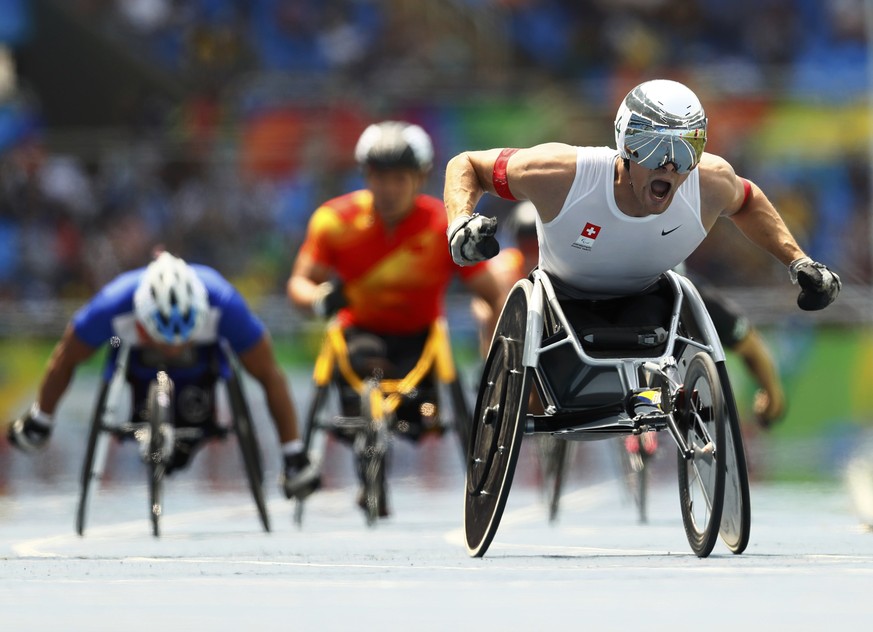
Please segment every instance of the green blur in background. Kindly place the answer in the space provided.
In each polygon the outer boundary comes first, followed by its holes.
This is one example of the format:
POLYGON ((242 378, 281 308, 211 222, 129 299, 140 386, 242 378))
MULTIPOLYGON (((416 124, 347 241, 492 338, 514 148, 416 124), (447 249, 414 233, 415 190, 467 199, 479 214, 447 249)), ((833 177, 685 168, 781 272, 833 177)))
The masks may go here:
MULTIPOLYGON (((729 354, 728 364, 742 419, 752 480, 784 480, 811 481, 841 477, 841 467, 864 430, 873 424, 873 331, 868 328, 827 328, 794 331, 790 337, 771 331, 763 331, 780 368, 788 402, 787 417, 767 433, 754 426, 751 405, 756 387, 737 358, 729 354)), ((31 402, 53 345, 52 341, 0 340, 0 412, 6 422, 21 413, 31 402)), ((274 341, 277 357, 285 370, 296 375, 306 375, 313 364, 320 338, 317 329, 309 334, 292 339, 280 338, 274 341)), ((472 345, 458 344, 454 351, 473 401, 480 365, 472 345)), ((307 383, 295 382, 293 386, 300 415, 308 403, 307 383)), ((98 372, 105 355, 101 352, 79 369, 79 373, 98 372)))

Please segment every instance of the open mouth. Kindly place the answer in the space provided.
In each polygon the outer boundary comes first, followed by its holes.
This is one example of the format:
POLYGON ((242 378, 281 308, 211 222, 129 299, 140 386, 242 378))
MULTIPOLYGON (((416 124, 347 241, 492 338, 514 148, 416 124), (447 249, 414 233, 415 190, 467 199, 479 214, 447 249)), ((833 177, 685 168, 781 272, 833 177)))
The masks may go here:
POLYGON ((662 200, 666 198, 670 192, 672 185, 669 181, 659 180, 653 180, 650 185, 650 189, 654 197, 660 200, 662 200))

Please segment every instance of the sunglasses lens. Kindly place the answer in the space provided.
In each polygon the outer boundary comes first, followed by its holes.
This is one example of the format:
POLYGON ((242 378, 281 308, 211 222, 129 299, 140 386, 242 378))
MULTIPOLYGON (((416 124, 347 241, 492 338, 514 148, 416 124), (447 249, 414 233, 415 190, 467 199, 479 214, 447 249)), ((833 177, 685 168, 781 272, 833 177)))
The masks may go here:
POLYGON ((686 173, 690 171, 698 164, 705 142, 705 137, 701 130, 680 130, 665 132, 656 132, 636 130, 628 128, 625 139, 625 146, 633 161, 648 169, 657 169, 672 163, 678 173, 686 173))

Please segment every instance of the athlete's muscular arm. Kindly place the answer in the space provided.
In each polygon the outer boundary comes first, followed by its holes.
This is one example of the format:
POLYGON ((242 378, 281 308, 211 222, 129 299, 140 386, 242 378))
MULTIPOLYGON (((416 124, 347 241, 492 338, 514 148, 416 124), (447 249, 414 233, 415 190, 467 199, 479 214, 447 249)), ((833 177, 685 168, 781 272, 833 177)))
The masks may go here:
POLYGON ((264 390, 267 404, 281 442, 285 443, 299 438, 299 429, 295 410, 286 378, 276 360, 269 336, 265 333, 257 343, 240 355, 240 361, 247 372, 251 374, 261 385, 264 390))
POLYGON ((76 335, 72 325, 68 325, 61 339, 55 346, 48 362, 46 371, 39 387, 36 402, 41 410, 50 415, 54 413, 58 403, 68 387, 77 366, 89 358, 95 352, 94 348, 84 342, 76 335))
POLYGON ((723 158, 705 153, 700 165, 701 200, 704 224, 709 230, 719 215, 729 217, 744 235, 759 247, 765 250, 787 266, 793 261, 805 255, 776 209, 761 189, 753 183, 737 176, 732 167, 723 158))
POLYGON ((314 302, 319 294, 319 285, 330 278, 331 271, 329 267, 315 261, 304 249, 298 255, 286 286, 287 295, 291 302, 299 308, 311 310, 314 302))
MULTIPOLYGON (((556 217, 562 207, 575 175, 576 165, 576 148, 560 143, 548 143, 518 150, 509 156, 505 164, 506 180, 503 194, 507 190, 516 200, 532 200, 545 223, 556 217)), ((495 165, 504 149, 497 149, 465 152, 455 157, 447 164, 444 197, 449 224, 459 215, 471 215, 484 193, 499 195, 495 185, 495 165)))

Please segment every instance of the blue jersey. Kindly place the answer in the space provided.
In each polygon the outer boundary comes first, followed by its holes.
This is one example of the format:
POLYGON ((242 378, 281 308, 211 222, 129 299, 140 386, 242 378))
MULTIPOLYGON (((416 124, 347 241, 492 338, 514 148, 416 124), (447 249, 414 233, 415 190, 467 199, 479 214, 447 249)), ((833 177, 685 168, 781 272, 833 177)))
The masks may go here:
MULTIPOLYGON (((185 362, 166 368, 173 379, 183 379, 211 371, 214 358, 220 355, 219 343, 224 340, 236 354, 244 353, 262 338, 266 331, 264 325, 251 311, 238 291, 214 269, 199 265, 190 265, 206 287, 210 308, 204 324, 191 340, 194 345, 185 362)), ((110 282, 72 317, 72 326, 77 337, 90 346, 97 348, 114 339, 131 347, 131 363, 129 373, 133 378, 140 372, 144 380, 154 375, 152 363, 144 360, 149 354, 136 321, 132 299, 146 268, 141 268, 120 275, 110 282)), ((106 371, 111 372, 111 360, 106 371)))

